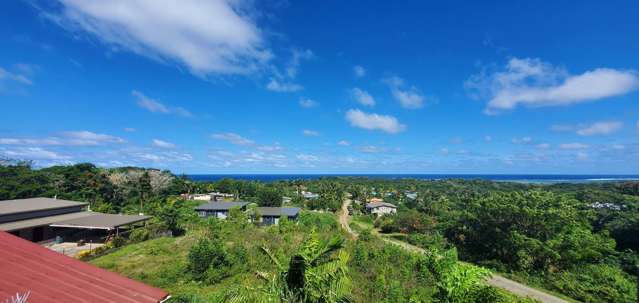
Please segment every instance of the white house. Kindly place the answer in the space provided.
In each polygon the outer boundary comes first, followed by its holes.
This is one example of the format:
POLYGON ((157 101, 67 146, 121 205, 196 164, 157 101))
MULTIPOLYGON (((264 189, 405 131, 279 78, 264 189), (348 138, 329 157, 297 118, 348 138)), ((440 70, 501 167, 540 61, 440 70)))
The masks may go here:
POLYGON ((397 210, 395 205, 389 203, 381 202, 372 202, 367 204, 366 205, 366 209, 369 213, 378 215, 379 216, 383 215, 396 213, 397 210))

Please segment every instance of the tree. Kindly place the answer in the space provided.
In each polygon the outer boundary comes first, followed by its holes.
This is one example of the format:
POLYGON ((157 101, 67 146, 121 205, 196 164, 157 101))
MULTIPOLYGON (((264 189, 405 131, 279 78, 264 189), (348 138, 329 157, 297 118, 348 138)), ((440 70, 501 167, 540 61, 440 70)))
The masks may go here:
POLYGON ((283 198, 281 192, 276 189, 271 187, 264 187, 258 191, 258 203, 260 206, 271 207, 277 207, 281 206, 283 198))
POLYGON ((349 254, 343 250, 344 244, 343 238, 337 237, 327 240, 320 240, 317 233, 313 230, 297 251, 290 259, 287 265, 282 264, 268 248, 262 247, 263 251, 279 269, 277 273, 258 273, 259 277, 266 281, 266 285, 255 288, 243 288, 231 290, 226 297, 226 302, 323 302, 328 303, 351 302, 351 292, 352 284, 348 274, 348 268, 349 254))

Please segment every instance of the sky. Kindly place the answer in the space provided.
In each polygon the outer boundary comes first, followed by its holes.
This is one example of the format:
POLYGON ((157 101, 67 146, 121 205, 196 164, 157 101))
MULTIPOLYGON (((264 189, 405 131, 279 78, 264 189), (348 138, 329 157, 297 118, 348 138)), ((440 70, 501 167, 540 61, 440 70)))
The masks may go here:
POLYGON ((130 0, 1 1, 0 7, 0 158, 30 160, 38 167, 87 162, 103 167, 136 166, 169 169, 175 173, 260 173, 580 174, 639 174, 639 2, 633 1, 443 1, 436 3, 421 1, 364 1, 130 0))

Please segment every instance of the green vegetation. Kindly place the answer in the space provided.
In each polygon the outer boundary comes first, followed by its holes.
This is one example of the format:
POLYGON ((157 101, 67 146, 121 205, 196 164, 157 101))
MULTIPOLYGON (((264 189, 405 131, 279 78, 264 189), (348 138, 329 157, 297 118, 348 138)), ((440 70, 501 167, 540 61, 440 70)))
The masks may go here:
POLYGON ((520 300, 481 283, 488 271, 479 267, 457 262, 458 258, 507 275, 533 286, 550 290, 583 302, 636 302, 636 269, 639 259, 639 182, 538 185, 499 182, 452 180, 428 181, 407 179, 391 180, 348 177, 282 181, 267 183, 226 179, 215 182, 193 182, 165 171, 129 167, 106 169, 89 164, 32 169, 28 163, 8 162, 0 166, 0 200, 44 196, 90 202, 92 210, 114 213, 145 213, 155 217, 147 227, 135 231, 91 262, 97 265, 170 291, 176 302, 240 302, 244 301, 293 302, 516 302, 520 300), (225 221, 200 219, 192 209, 200 202, 181 200, 180 193, 229 192, 239 199, 255 203, 246 212, 233 208, 225 221), (282 220, 278 226, 258 227, 249 221, 260 216, 255 206, 280 206, 283 202, 305 208, 297 222, 282 220), (347 196, 353 200, 354 227, 361 235, 356 242, 343 235, 333 213, 347 196), (398 213, 378 218, 365 214, 365 201, 375 197, 398 206, 398 213), (426 254, 410 253, 377 237, 379 231, 396 240, 404 241, 427 250, 426 254), (304 199, 302 191, 318 193, 318 199, 304 199))

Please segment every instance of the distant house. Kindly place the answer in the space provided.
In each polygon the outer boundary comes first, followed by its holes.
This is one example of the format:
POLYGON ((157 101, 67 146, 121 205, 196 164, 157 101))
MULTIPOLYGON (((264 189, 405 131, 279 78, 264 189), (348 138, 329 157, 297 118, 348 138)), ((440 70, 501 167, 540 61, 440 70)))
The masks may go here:
POLYGON ((70 239, 99 238, 105 238, 111 234, 118 234, 122 229, 127 230, 139 223, 149 220, 149 216, 105 214, 86 210, 89 203, 49 198, 30 198, 28 199, 21 199, 0 201, 0 230, 8 232, 16 236, 35 242, 50 241, 57 237, 70 239))
POLYGON ((0 287, 0 302, 14 302, 6 297, 17 294, 28 294, 28 302, 93 302, 98 303, 129 302, 152 303, 165 302, 171 296, 165 291, 128 278, 56 252, 0 230, 0 287))
POLYGON ((267 225, 278 224, 281 217, 287 217, 291 221, 296 221, 298 218, 301 209, 296 207, 258 207, 257 210, 261 216, 261 223, 267 225))
POLYGON ((231 208, 237 207, 244 212, 249 202, 208 202, 210 203, 203 204, 196 207, 195 208, 199 216, 204 218, 213 216, 219 219, 225 219, 228 215, 231 208))
POLYGON ((366 205, 366 209, 369 213, 378 215, 379 216, 383 215, 396 213, 396 206, 392 204, 383 202, 372 202, 367 204, 366 205))
POLYGON ((302 191, 301 193, 304 198, 307 199, 317 199, 319 198, 319 194, 305 191, 302 191))
POLYGON ((409 200, 413 200, 417 199, 417 192, 407 191, 405 193, 406 198, 411 199, 409 200))
POLYGON ((182 195, 187 199, 189 200, 206 201, 224 201, 225 198, 231 198, 235 196, 232 194, 217 192, 210 192, 212 193, 198 194, 186 194, 182 195))
POLYGON ((382 203, 383 201, 383 199, 379 198, 373 198, 369 199, 369 202, 372 203, 382 203))

